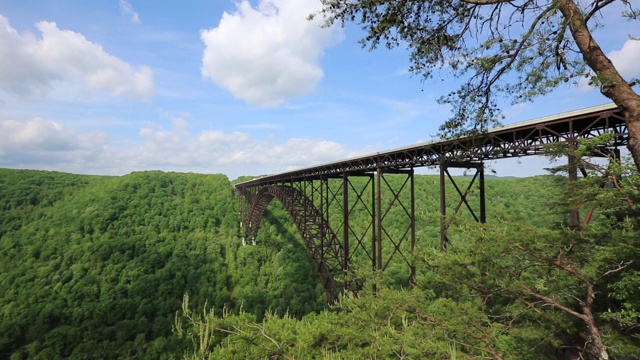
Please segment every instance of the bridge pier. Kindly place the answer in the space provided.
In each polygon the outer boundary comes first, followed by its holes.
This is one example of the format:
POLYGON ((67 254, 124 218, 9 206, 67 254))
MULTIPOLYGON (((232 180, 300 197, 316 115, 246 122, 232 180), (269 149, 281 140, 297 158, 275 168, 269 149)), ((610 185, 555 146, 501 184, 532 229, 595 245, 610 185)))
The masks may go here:
POLYGON ((416 244, 415 223, 415 185, 413 169, 386 169, 378 168, 376 177, 377 185, 376 208, 376 223, 377 227, 376 240, 376 260, 375 269, 379 271, 386 270, 392 262, 393 258, 397 256, 408 266, 410 270, 407 280, 409 284, 415 283, 415 261, 414 256, 416 244), (394 184, 384 175, 402 175, 401 182, 394 184), (393 219, 392 227, 395 233, 385 225, 393 219), (389 244, 390 249, 384 252, 383 242, 389 244), (405 221, 398 225, 400 219, 405 221))
MULTIPOLYGON (((342 191, 342 223, 337 226, 342 229, 343 243, 345 256, 343 267, 347 270, 357 257, 364 262, 368 261, 372 270, 376 270, 377 245, 376 226, 377 222, 376 209, 376 189, 375 174, 371 172, 343 172, 341 185, 342 191), (351 221, 359 211, 363 215, 356 224, 351 221)), ((362 287, 362 283, 358 279, 352 288, 355 292, 362 287)))
POLYGON ((440 226, 440 251, 446 251, 449 240, 446 234, 449 224, 446 217, 447 208, 446 199, 446 179, 448 179, 454 187, 457 193, 460 198, 458 203, 454 210, 453 215, 457 215, 463 204, 464 204, 477 223, 486 223, 486 199, 485 190, 484 167, 483 162, 472 162, 468 161, 464 162, 443 160, 440 164, 440 217, 441 221, 440 226), (474 176, 463 193, 449 172, 449 168, 453 168, 476 169, 474 176), (478 180, 479 186, 479 214, 477 215, 469 203, 467 197, 476 180, 478 180))

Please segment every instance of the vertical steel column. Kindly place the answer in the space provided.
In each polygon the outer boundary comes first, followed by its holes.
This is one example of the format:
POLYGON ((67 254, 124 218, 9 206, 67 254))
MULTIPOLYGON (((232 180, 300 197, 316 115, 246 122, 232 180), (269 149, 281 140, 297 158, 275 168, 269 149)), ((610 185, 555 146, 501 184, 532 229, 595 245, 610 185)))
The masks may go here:
POLYGON ((409 174, 410 178, 410 200, 411 204, 410 209, 411 213, 410 217, 411 225, 411 263, 410 268, 411 266, 410 284, 415 285, 416 270, 415 261, 416 232, 415 209, 415 191, 414 184, 415 186, 414 177, 414 171, 412 167, 409 174))
POLYGON ((371 197, 372 219, 372 251, 371 255, 372 259, 372 270, 375 270, 377 265, 377 249, 376 245, 377 241, 377 234, 378 230, 377 227, 376 196, 376 181, 372 177, 371 182, 371 186, 372 190, 371 197))
POLYGON ((485 185, 484 168, 484 164, 482 161, 477 169, 478 173, 479 171, 480 191, 480 223, 486 223, 486 204, 485 185))
POLYGON ((347 172, 344 172, 343 175, 343 249, 344 257, 342 267, 343 271, 347 271, 349 260, 349 205, 349 190, 348 192, 349 183, 348 185, 349 180, 347 172))
POLYGON ((382 186, 381 182, 383 174, 381 168, 377 168, 377 197, 376 201, 377 213, 377 228, 378 232, 377 236, 376 257, 376 270, 382 270, 383 266, 382 265, 382 225, 382 195, 381 190, 382 186))
POLYGON ((444 161, 441 161, 440 166, 440 249, 442 252, 446 251, 446 248, 448 240, 446 236, 446 208, 445 185, 445 165, 444 161))
POLYGON ((326 177, 322 177, 318 180, 320 181, 319 187, 320 199, 321 222, 320 226, 321 226, 320 232, 321 236, 321 244, 320 255, 323 260, 325 257, 325 247, 327 243, 327 230, 327 224, 329 217, 329 207, 328 203, 329 199, 328 190, 328 180, 326 177))

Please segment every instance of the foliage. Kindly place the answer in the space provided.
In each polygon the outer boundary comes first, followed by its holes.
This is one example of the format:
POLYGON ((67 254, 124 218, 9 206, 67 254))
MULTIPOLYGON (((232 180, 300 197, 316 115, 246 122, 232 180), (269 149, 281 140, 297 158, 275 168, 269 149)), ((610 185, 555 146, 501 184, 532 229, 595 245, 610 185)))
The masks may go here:
MULTIPOLYGON (((639 183, 631 165, 613 164, 628 170, 620 183, 625 190, 599 186, 595 176, 580 179, 575 191, 566 192, 566 177, 540 177, 525 179, 488 179, 486 183, 490 218, 488 224, 477 224, 463 213, 451 219, 451 241, 446 253, 441 252, 437 243, 438 215, 437 176, 416 176, 416 204, 419 250, 416 286, 407 291, 406 274, 395 270, 404 260, 394 263, 382 274, 370 270, 371 261, 355 261, 358 278, 367 278, 367 285, 356 297, 346 296, 328 310, 301 318, 271 314, 261 320, 244 313, 196 314, 184 306, 181 336, 198 344, 187 356, 194 358, 322 358, 326 359, 371 358, 434 358, 553 359, 558 357, 594 359, 636 359, 640 349, 640 290, 638 286, 640 239, 633 209, 625 199, 634 198, 639 183), (569 227, 565 213, 580 198, 584 200, 578 205, 597 210, 588 227, 580 231, 569 227)), ((402 214, 395 208, 384 214, 392 233, 400 225, 402 214)), ((366 223, 370 214, 366 211, 355 211, 351 221, 366 223)), ((403 176, 387 178, 392 187, 402 183, 403 176)), ((471 203, 478 193, 473 189, 468 197, 471 203)), ((464 187, 469 178, 455 178, 464 187)), ((395 201, 408 195, 394 193, 395 201)))
POLYGON ((382 289, 376 295, 363 293, 358 298, 344 297, 329 311, 309 315, 300 320, 287 316, 268 315, 261 323, 248 314, 233 315, 226 313, 219 317, 209 312, 194 314, 185 301, 182 316, 192 330, 186 331, 179 327, 179 334, 194 341, 196 351, 187 355, 187 359, 237 359, 241 358, 326 359, 403 358, 453 358, 464 359, 499 352, 484 340, 501 338, 499 331, 486 332, 481 326, 488 321, 481 309, 482 305, 476 302, 458 303, 445 299, 434 299, 432 295, 417 289, 410 291, 398 291, 382 289))
POLYGON ((306 258, 305 248, 293 240, 286 230, 278 229, 279 233, 262 247, 242 247, 238 235, 238 213, 232 187, 225 176, 150 172, 133 173, 122 177, 101 177, 37 171, 5 170, 0 171, 0 335, 0 358, 145 358, 154 359, 179 357, 184 345, 171 331, 175 311, 179 308, 184 293, 190 293, 195 306, 202 307, 206 303, 217 308, 244 309, 260 319, 267 309, 283 315, 288 309, 293 316, 301 316, 324 307, 324 297, 316 292, 318 279, 306 258))
MULTIPOLYGON (((447 254, 439 251, 438 176, 415 176, 418 254, 409 260, 418 261, 417 285, 408 291, 406 264, 401 256, 392 257, 383 275, 371 271, 371 261, 364 252, 355 252, 354 267, 369 280, 357 297, 345 297, 326 311, 323 290, 295 227, 282 206, 275 201, 267 208, 255 246, 241 246, 237 203, 229 180, 225 176, 150 172, 133 173, 122 177, 102 177, 36 171, 0 170, 0 358, 168 358, 379 358, 553 358, 556 351, 569 352, 591 342, 583 304, 587 304, 609 358, 632 359, 639 353, 640 282, 638 225, 625 198, 637 199, 638 178, 628 165, 620 165, 621 192, 610 186, 599 187, 596 175, 578 180, 582 187, 594 190, 573 193, 565 200, 566 177, 544 176, 523 179, 493 178, 486 179, 488 223, 480 227, 465 211, 450 217, 450 242, 447 254), (568 203, 580 199, 580 206, 597 209, 589 227, 581 232, 570 231, 564 214, 568 203), (177 317, 185 293, 189 299, 177 317)), ((406 216, 396 205, 385 214, 385 226, 392 237, 404 232, 406 216)), ((351 221, 356 229, 366 229, 371 218, 367 210, 354 208, 351 221)), ((446 185, 450 215, 456 203, 452 186, 446 185)), ((472 207, 477 207, 478 189, 472 186, 468 198, 472 207)), ((398 188, 405 178, 389 175, 389 186, 398 188)), ((458 185, 465 188, 471 179, 457 176, 458 185)), ((406 201, 408 194, 402 191, 395 199, 406 201)), ((332 227, 341 219, 331 218, 332 227)), ((397 246, 404 252, 408 243, 397 246)))
POLYGON ((640 172, 637 171, 628 158, 620 158, 620 154, 613 149, 614 133, 608 132, 600 136, 589 139, 581 139, 577 144, 561 143, 548 146, 547 152, 552 159, 564 158, 567 153, 573 160, 571 164, 559 165, 550 169, 552 173, 566 175, 572 170, 577 173, 579 169, 582 176, 570 185, 568 196, 565 200, 565 206, 572 206, 590 210, 594 210, 611 218, 619 218, 628 216, 640 221, 640 172))
POLYGON ((612 355, 623 358, 640 351, 640 344, 636 327, 640 318, 629 319, 625 326, 618 320, 628 314, 624 309, 638 308, 637 298, 630 296, 616 298, 612 285, 629 276, 633 279, 637 268, 635 261, 640 254, 637 228, 628 225, 612 231, 603 226, 594 226, 582 232, 567 230, 543 230, 510 224, 501 228, 489 227, 475 228, 470 247, 452 247, 447 254, 435 253, 425 259, 437 274, 436 280, 451 294, 469 294, 481 297, 495 319, 511 333, 523 333, 542 332, 542 337, 531 339, 528 344, 543 354, 549 353, 555 347, 564 351, 581 352, 586 349, 584 356, 588 358, 599 358, 601 350, 591 349, 601 341, 612 355), (620 334, 627 334, 615 339, 620 334))

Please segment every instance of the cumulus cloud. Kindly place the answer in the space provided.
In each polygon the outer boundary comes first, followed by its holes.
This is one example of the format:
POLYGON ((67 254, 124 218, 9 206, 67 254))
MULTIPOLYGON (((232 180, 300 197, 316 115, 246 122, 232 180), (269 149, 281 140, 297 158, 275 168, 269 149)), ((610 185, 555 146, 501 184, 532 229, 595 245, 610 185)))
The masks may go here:
POLYGON ((74 170, 80 170, 88 163, 104 155, 103 150, 109 138, 102 132, 78 134, 65 128, 61 124, 39 118, 23 122, 12 120, 0 121, 0 167, 19 167, 45 169, 55 169, 64 164, 75 164, 74 170))
POLYGON ((140 24, 141 22, 139 15, 134 9, 132 5, 126 0, 119 0, 119 3, 121 14, 129 18, 129 21, 134 24, 140 24))
POLYGON ((119 175, 142 170, 156 170, 210 173, 224 173, 232 177, 243 175, 257 175, 265 173, 275 173, 337 160, 353 156, 353 152, 343 145, 335 142, 319 139, 295 139, 281 140, 274 138, 257 139, 244 132, 203 131, 193 134, 187 122, 180 118, 174 118, 169 129, 153 123, 139 130, 139 141, 114 143, 102 132, 78 133, 56 122, 38 118, 26 121, 7 120, 0 122, 0 167, 55 170, 77 173, 119 175))
POLYGON ((629 79, 640 74, 640 56, 640 40, 629 39, 624 43, 622 48, 611 52, 607 55, 625 79, 629 79))
POLYGON ((269 107, 280 105, 288 98, 307 94, 313 91, 324 74, 318 63, 324 50, 342 39, 342 34, 339 29, 321 28, 319 22, 306 20, 308 15, 319 10, 321 5, 318 0, 261 0, 255 9, 248 0, 243 0, 237 4, 236 12, 224 13, 217 27, 201 31, 201 38, 205 45, 201 70, 203 77, 231 92, 234 96, 254 105, 269 107))
MULTIPOLYGON (((629 80, 640 75, 640 62, 637 60, 640 59, 640 40, 628 39, 623 45, 621 49, 612 51, 607 54, 607 56, 618 70, 624 79, 629 80)), ((583 91, 587 91, 595 88, 588 84, 589 80, 584 78, 579 81, 579 88, 583 91)))
POLYGON ((30 97, 41 97, 58 87, 71 86, 80 87, 80 95, 106 93, 113 97, 124 97, 135 99, 148 97, 154 90, 152 70, 145 66, 141 66, 136 69, 122 60, 105 52, 100 45, 90 42, 81 34, 72 31, 59 29, 56 23, 43 21, 35 25, 42 35, 40 39, 29 33, 19 34, 9 23, 5 17, 0 16, 0 87, 0 91, 16 95, 30 97))
POLYGON ((171 129, 166 129, 159 127, 147 127, 140 130, 139 135, 145 141, 137 150, 140 158, 153 163, 161 163, 175 165, 190 164, 193 168, 210 167, 241 166, 247 168, 266 165, 271 168, 272 172, 295 167, 309 166, 342 158, 350 155, 350 151, 343 145, 335 142, 318 139, 299 139, 295 138, 282 141, 275 138, 255 139, 250 134, 243 132, 236 132, 226 133, 221 131, 209 130, 194 134, 189 131, 188 123, 179 118, 173 120, 171 129))

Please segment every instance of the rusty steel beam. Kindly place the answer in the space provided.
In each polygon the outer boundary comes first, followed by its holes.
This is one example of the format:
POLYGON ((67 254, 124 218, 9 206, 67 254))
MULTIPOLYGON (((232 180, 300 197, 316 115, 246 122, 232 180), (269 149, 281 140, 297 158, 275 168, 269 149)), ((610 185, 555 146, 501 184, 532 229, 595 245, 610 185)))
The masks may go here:
POLYGON ((608 131, 613 132, 614 138, 611 148, 628 144, 628 132, 625 121, 620 110, 613 103, 506 126, 490 130, 472 137, 434 141, 386 151, 331 163, 259 178, 236 184, 237 188, 279 183, 283 181, 296 181, 323 176, 340 176, 345 172, 374 172, 380 169, 405 169, 428 166, 438 166, 442 159, 465 161, 478 161, 527 156, 542 154, 546 145, 574 139, 591 138, 601 135, 608 131))
POLYGON ((277 198, 282 204, 291 217, 297 228, 314 265, 329 301, 333 302, 344 289, 344 284, 337 282, 336 277, 342 274, 342 267, 344 256, 342 252, 342 245, 323 217, 322 212, 312 203, 312 199, 299 188, 293 187, 287 184, 262 187, 253 197, 253 201, 247 218, 251 219, 246 229, 245 237, 254 241, 258 231, 260 222, 265 211, 272 199, 277 198))
POLYGON ((343 196, 343 227, 342 225, 343 233, 343 249, 344 257, 342 267, 343 271, 345 271, 345 273, 348 268, 350 255, 349 248, 349 228, 350 224, 349 219, 349 202, 348 179, 348 175, 345 171, 343 174, 342 184, 343 196))
MULTIPOLYGON (((241 215, 245 219, 243 243, 250 240, 254 243, 264 213, 272 199, 277 198, 289 213, 300 233, 330 302, 346 289, 356 291, 362 288, 362 281, 356 280, 336 281, 336 276, 345 274, 354 260, 369 261, 373 270, 382 271, 394 261, 403 261, 410 267, 409 282, 414 284, 416 271, 413 256, 416 245, 414 167, 440 166, 440 185, 441 251, 446 250, 448 239, 446 234, 447 228, 446 180, 450 180, 459 198, 458 204, 453 210, 453 215, 457 214, 464 205, 475 220, 482 223, 486 222, 486 215, 483 161, 497 159, 542 154, 546 145, 560 142, 575 144, 578 140, 592 138, 608 132, 613 132, 613 141, 601 150, 617 152, 617 147, 628 144, 628 131, 620 110, 611 104, 493 129, 472 137, 435 141, 269 176, 258 178, 234 185, 238 194, 245 199, 245 205, 240 207, 241 215), (447 169, 458 167, 477 169, 470 183, 464 191, 458 186, 447 169), (479 215, 470 204, 467 196, 475 181, 479 181, 479 215), (356 227, 350 220, 355 211, 363 211, 370 220, 356 227), (396 218, 402 218, 406 227, 386 224, 392 208, 396 218), (400 186, 391 184, 386 176, 405 176, 400 186)), ((571 181, 577 180, 577 159, 570 158, 569 177, 571 181)), ((576 209, 569 222, 577 228, 580 224, 576 209)), ((582 225, 591 218, 590 212, 582 225)))

